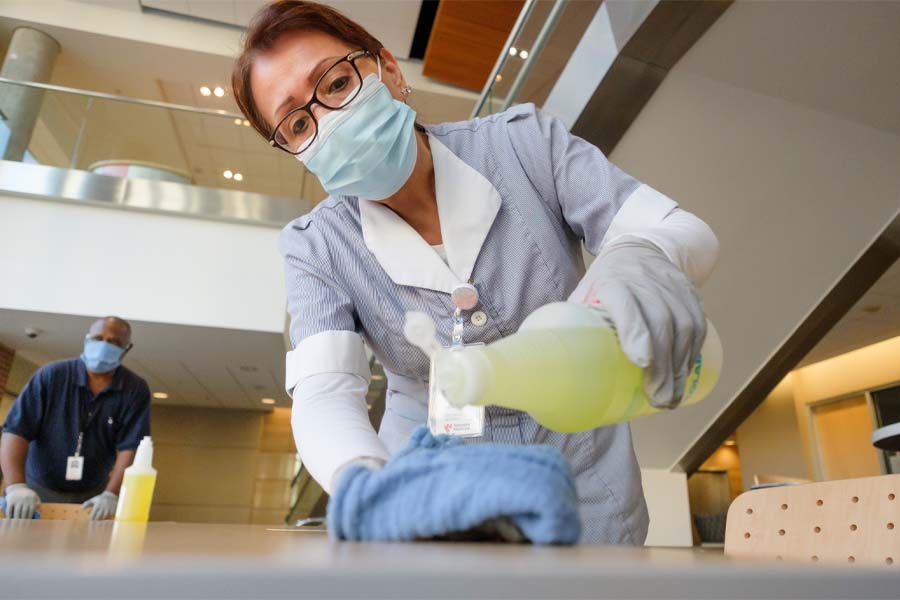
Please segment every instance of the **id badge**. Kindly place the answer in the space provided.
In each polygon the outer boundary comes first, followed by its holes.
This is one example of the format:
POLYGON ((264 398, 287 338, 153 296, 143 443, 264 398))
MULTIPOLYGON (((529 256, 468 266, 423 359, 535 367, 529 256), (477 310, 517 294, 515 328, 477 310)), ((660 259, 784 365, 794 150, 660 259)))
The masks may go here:
POLYGON ((66 477, 66 481, 79 481, 82 479, 83 471, 84 456, 70 456, 67 458, 66 477))
MULTIPOLYGON (((434 361, 431 361, 429 380, 428 424, 432 435, 448 435, 464 437, 481 437, 484 432, 484 406, 466 406, 460 409, 453 406, 440 391, 437 380, 434 361)), ((483 342, 476 344, 468 344, 465 346, 484 346, 483 342)))

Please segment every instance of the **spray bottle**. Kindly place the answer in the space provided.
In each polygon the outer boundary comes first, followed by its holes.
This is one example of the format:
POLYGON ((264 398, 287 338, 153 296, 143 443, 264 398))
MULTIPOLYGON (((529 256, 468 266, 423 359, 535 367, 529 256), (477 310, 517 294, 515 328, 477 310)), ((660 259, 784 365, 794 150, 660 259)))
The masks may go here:
POLYGON ((151 437, 146 435, 138 446, 133 464, 125 470, 119 499, 115 516, 116 521, 144 522, 148 521, 151 502, 157 474, 156 470, 152 467, 153 447, 151 437))
MULTIPOLYGON (((407 339, 428 353, 434 363, 434 371, 440 391, 455 407, 495 405, 525 411, 545 427, 562 432, 577 432, 658 412, 649 402, 643 387, 643 369, 632 363, 622 351, 606 313, 602 308, 569 302, 555 302, 539 308, 524 321, 517 333, 488 345, 436 350, 436 344, 417 334, 429 330, 421 324, 427 315, 410 312, 407 316, 407 339)), ((696 403, 711 392, 718 380, 722 364, 722 346, 715 328, 707 321, 708 331, 700 356, 687 379, 680 406, 696 403)))

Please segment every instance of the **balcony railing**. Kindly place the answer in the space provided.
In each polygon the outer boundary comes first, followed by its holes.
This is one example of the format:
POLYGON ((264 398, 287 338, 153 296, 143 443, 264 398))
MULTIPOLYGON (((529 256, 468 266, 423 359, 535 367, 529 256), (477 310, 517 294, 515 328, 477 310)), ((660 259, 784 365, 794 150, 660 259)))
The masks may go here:
POLYGON ((129 178, 161 180, 196 186, 316 202, 326 196, 315 177, 293 158, 270 147, 242 116, 222 110, 210 110, 170 103, 138 99, 54 85, 0 78, 0 148, 4 159, 129 178))

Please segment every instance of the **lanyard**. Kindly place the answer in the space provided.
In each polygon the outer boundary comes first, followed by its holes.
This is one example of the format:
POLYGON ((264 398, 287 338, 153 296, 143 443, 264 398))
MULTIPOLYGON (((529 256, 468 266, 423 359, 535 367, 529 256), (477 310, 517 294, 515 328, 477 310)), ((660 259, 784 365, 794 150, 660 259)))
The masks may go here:
POLYGON ((79 407, 79 434, 78 434, 76 450, 74 456, 80 457, 83 445, 84 432, 91 424, 99 411, 99 396, 104 392, 102 391, 98 395, 94 397, 92 401, 96 404, 95 408, 93 412, 88 412, 87 403, 83 401, 79 407))

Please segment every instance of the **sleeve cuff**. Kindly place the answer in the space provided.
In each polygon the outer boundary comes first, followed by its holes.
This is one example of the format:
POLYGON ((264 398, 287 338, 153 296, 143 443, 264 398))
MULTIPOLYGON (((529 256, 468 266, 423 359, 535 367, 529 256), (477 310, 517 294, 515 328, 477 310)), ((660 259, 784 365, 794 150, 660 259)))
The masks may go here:
MULTIPOLYGON (((623 235, 640 233, 659 223, 674 209, 678 206, 674 200, 643 183, 627 198, 616 214, 600 244, 601 248, 623 235)), ((595 255, 599 253, 599 249, 591 249, 595 255)))
POLYGON ((3 433, 10 433, 18 436, 24 439, 29 442, 33 441, 35 436, 24 432, 14 427, 10 426, 4 426, 2 430, 3 433))
POLYGON ((370 376, 369 364, 361 336, 352 331, 325 331, 302 340, 295 348, 286 354, 286 375, 285 388, 289 395, 299 383, 310 376, 329 373, 338 373, 358 375, 368 383, 370 376))

